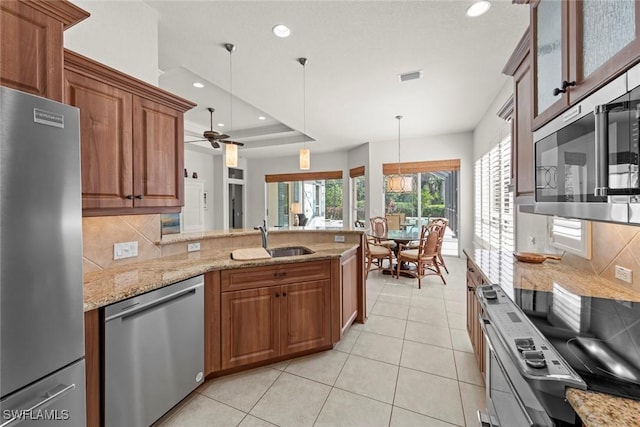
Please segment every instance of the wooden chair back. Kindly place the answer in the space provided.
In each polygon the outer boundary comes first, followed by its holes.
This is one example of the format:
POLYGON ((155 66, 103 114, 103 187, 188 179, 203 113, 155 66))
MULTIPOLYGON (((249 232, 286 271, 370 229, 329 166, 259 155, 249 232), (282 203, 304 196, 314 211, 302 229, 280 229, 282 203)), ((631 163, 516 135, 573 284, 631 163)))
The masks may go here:
POLYGON ((387 220, 385 217, 381 217, 377 216, 379 217, 374 217, 370 218, 371 230, 372 234, 376 236, 382 237, 386 236, 389 229, 387 220))
POLYGON ((440 236, 443 227, 438 224, 430 224, 422 227, 419 251, 419 257, 424 258, 432 258, 438 255, 442 240, 440 236))

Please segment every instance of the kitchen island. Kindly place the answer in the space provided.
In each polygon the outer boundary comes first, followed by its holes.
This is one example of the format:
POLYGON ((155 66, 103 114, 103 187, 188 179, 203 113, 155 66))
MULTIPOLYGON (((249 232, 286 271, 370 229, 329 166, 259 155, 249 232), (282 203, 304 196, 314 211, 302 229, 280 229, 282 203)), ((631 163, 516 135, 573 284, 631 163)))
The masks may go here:
POLYGON ((205 376, 213 377, 331 348, 341 340, 342 334, 352 322, 366 322, 363 229, 313 229, 269 230, 269 248, 303 246, 311 250, 310 254, 238 261, 230 258, 235 249, 261 247, 261 234, 258 230, 240 230, 170 235, 155 243, 162 248, 163 257, 86 273, 84 279, 85 326, 87 369, 87 404, 89 420, 100 420, 101 358, 104 342, 100 327, 104 319, 104 306, 202 274, 205 282, 204 324, 205 330, 205 376), (187 252, 188 244, 200 243, 200 251, 187 252))
MULTIPOLYGON (((467 265, 468 291, 468 311, 467 326, 480 364, 484 362, 484 340, 477 321, 477 316, 481 310, 475 296, 476 286, 484 284, 499 284, 506 294, 513 299, 515 294, 520 293, 524 290, 554 293, 560 293, 578 298, 588 297, 637 303, 640 302, 640 295, 626 286, 607 280, 585 271, 574 268, 560 261, 548 260, 541 264, 530 264, 516 261, 511 253, 478 249, 463 251, 468 259, 467 265)), ((566 392, 566 398, 581 419, 584 425, 589 427, 620 426, 638 426, 640 418, 640 402, 594 391, 568 388, 566 392)))

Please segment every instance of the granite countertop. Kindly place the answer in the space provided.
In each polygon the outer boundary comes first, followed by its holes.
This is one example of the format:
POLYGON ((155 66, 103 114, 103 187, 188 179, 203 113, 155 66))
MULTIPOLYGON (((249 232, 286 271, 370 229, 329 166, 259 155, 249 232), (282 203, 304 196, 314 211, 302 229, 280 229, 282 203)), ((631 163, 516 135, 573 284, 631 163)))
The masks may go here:
MULTIPOLYGON (((491 283, 498 283, 512 299, 514 288, 548 291, 553 291, 554 287, 558 286, 575 295, 640 302, 640 295, 627 287, 602 278, 583 270, 576 269, 559 261, 548 260, 540 264, 525 263, 516 261, 511 252, 504 252, 479 249, 463 251, 480 269, 485 278, 491 283)), ((566 394, 567 399, 587 427, 640 426, 640 402, 602 393, 568 388, 566 394)))
POLYGON ((591 391, 587 391, 569 388, 566 393, 567 399, 580 417, 585 427, 635 427, 640 426, 640 402, 591 391))
POLYGON ((218 250, 194 252, 160 258, 84 274, 84 310, 88 311, 168 285, 195 276, 214 270, 231 269, 285 263, 295 263, 339 257, 344 253, 359 246, 352 243, 311 243, 303 245, 316 252, 314 254, 243 261, 231 260, 230 255, 231 250, 218 250))

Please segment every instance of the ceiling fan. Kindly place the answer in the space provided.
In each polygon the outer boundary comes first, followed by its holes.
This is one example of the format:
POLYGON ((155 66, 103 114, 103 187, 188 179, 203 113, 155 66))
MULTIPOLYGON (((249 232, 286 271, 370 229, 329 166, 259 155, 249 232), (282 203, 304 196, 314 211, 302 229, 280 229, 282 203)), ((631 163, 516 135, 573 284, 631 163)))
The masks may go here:
POLYGON ((228 140, 230 136, 225 134, 221 134, 218 132, 213 130, 213 113, 215 109, 211 107, 206 108, 210 113, 210 130, 203 131, 203 138, 205 139, 190 141, 185 141, 185 143, 200 142, 205 141, 209 141, 211 145, 214 149, 220 148, 220 142, 227 144, 232 144, 240 146, 244 146, 244 144, 239 142, 228 140))

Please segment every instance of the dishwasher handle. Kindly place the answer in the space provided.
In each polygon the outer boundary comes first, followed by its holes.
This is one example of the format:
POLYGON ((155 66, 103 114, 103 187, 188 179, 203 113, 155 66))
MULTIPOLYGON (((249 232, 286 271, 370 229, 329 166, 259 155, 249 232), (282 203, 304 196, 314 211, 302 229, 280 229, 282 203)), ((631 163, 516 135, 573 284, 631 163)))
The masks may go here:
POLYGON ((112 315, 105 318, 105 323, 119 318, 124 318, 132 316, 148 310, 161 304, 165 304, 169 302, 190 294, 195 294, 198 288, 203 287, 203 283, 198 283, 198 284, 186 289, 181 290, 167 295, 141 305, 134 305, 130 308, 118 313, 112 315))

